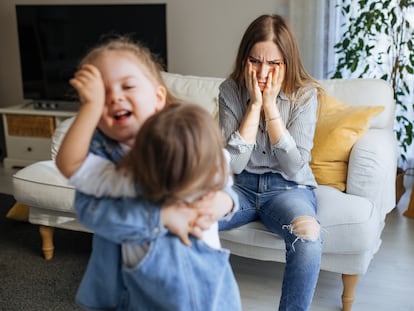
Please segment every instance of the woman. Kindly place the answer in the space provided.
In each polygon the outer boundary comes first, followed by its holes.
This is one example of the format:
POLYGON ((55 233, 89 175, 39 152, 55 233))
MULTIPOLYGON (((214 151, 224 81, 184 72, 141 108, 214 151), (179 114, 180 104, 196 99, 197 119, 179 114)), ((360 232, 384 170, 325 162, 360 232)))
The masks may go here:
POLYGON ((229 222, 220 222, 220 230, 227 230, 259 219, 270 230, 284 238, 286 246, 286 263, 279 310, 309 310, 319 274, 322 245, 320 234, 320 227, 316 212, 316 199, 313 190, 317 185, 309 165, 317 115, 319 85, 306 71, 302 63, 295 37, 284 19, 277 15, 262 15, 252 22, 247 29, 240 44, 233 72, 228 79, 221 84, 219 96, 219 110, 220 124, 227 143, 226 149, 231 153, 231 166, 235 174, 235 189, 239 196, 240 208, 229 222))

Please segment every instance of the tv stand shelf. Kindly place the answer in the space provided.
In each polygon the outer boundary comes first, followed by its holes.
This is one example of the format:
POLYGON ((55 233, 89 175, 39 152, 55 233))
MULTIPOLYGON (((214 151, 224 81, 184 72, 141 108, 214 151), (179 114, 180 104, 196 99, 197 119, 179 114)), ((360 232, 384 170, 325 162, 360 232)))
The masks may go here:
POLYGON ((56 127, 64 120, 75 115, 75 111, 50 110, 38 109, 34 109, 32 103, 0 108, 0 112, 2 115, 5 139, 6 147, 6 156, 3 161, 4 168, 20 168, 35 162, 50 159, 51 151, 51 138, 56 127))

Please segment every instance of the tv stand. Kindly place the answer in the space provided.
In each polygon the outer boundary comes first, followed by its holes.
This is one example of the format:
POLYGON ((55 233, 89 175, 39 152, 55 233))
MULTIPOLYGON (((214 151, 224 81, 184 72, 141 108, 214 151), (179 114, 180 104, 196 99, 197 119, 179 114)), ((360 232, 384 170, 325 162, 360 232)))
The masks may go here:
POLYGON ((40 100, 34 100, 32 103, 34 109, 43 110, 47 110, 66 111, 77 111, 80 105, 79 102, 65 101, 40 100))
POLYGON ((33 103, 25 103, 27 104, 0 108, 0 114, 2 115, 6 148, 6 156, 3 161, 4 168, 21 168, 25 166, 38 161, 47 160, 51 158, 51 143, 53 134, 56 127, 64 120, 75 115, 75 111, 70 111, 42 109, 34 109, 33 103))

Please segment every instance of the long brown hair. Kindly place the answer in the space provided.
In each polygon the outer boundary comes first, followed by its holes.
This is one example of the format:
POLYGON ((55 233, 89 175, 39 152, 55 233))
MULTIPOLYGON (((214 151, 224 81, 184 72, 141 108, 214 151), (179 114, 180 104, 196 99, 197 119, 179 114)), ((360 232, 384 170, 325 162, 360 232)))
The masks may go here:
POLYGON ((174 104, 169 105, 159 112, 151 116, 145 121, 137 135, 134 146, 124 159, 121 166, 124 170, 131 173, 133 179, 138 185, 148 200, 166 203, 173 203, 196 198, 211 191, 216 191, 223 188, 227 177, 227 164, 223 152, 224 142, 217 123, 208 111, 195 104, 174 104))
POLYGON ((240 43, 233 71, 229 76, 241 86, 245 86, 244 77, 244 70, 251 50, 256 43, 272 40, 278 46, 282 54, 286 67, 285 77, 282 89, 285 94, 289 96, 301 87, 311 85, 319 89, 319 85, 307 72, 303 64, 297 42, 295 36, 286 20, 282 17, 278 15, 262 15, 257 18, 249 25, 244 34, 240 43))
POLYGON ((117 36, 112 36, 104 39, 94 47, 88 51, 88 52, 80 62, 79 67, 80 67, 84 64, 93 62, 97 58, 103 54, 109 52, 116 51, 129 52, 136 58, 137 62, 141 65, 144 72, 148 78, 156 85, 162 85, 167 90, 166 105, 177 100, 168 90, 162 77, 161 72, 163 68, 157 58, 146 46, 139 42, 134 41, 126 35, 119 35, 117 36))

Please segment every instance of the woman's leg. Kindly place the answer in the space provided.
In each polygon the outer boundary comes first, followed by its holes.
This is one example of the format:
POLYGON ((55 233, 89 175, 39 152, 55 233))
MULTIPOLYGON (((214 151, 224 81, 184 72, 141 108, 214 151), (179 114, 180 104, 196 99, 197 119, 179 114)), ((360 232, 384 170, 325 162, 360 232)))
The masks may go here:
POLYGON ((322 244, 320 234, 320 226, 316 217, 316 200, 312 190, 305 188, 290 188, 285 190, 273 191, 266 193, 267 201, 261 205, 260 214, 261 219, 267 228, 283 237, 286 245, 286 263, 279 310, 309 310, 318 278, 319 273, 322 248, 322 244))
POLYGON ((258 176, 254 174, 250 174, 246 172, 242 172, 241 174, 235 176, 235 184, 233 188, 238 195, 239 199, 239 203, 240 209, 234 213, 230 220, 223 220, 219 221, 219 231, 228 230, 248 223, 258 219, 257 209, 256 196, 255 188, 257 188, 257 184, 258 176))

